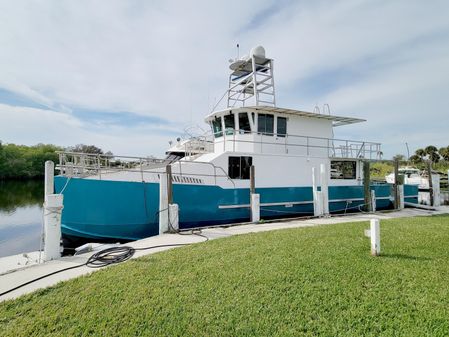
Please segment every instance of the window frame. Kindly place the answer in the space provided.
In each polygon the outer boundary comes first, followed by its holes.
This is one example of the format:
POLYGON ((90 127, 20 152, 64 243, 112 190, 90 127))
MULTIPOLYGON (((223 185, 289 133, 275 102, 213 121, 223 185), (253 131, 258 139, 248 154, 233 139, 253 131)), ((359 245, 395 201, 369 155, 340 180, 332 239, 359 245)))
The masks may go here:
POLYGON ((357 178, 357 172, 358 168, 357 161, 355 160, 331 160, 330 165, 330 172, 329 172, 331 181, 332 180, 356 180, 357 178), (335 165, 339 165, 338 164, 342 166, 348 166, 349 164, 353 167, 350 168, 352 172, 352 175, 350 176, 345 175, 345 168, 340 167, 338 172, 337 170, 337 174, 341 174, 341 176, 337 175, 338 176, 332 175, 332 170, 335 169, 335 165))
POLYGON ((250 178, 250 168, 253 164, 252 160, 252 156, 229 156, 228 159, 228 174, 229 178, 239 180, 249 180, 250 178), (234 167, 238 167, 238 175, 237 173, 234 167), (232 163, 233 161, 232 166, 231 165, 231 161, 232 163))
POLYGON ((275 117, 273 114, 263 113, 264 114, 258 113, 257 116, 257 130, 258 134, 266 135, 267 136, 274 136, 274 129, 275 117), (271 126, 271 130, 269 133, 267 130, 267 118, 269 115, 272 122, 271 126), (261 119, 262 115, 264 118, 264 127, 265 128, 261 129, 261 119))
POLYGON ((288 118, 286 117, 281 116, 277 116, 276 119, 276 133, 277 137, 280 137, 285 138, 287 135, 287 130, 288 118), (279 121, 280 119, 285 120, 285 133, 280 133, 279 130, 279 121))

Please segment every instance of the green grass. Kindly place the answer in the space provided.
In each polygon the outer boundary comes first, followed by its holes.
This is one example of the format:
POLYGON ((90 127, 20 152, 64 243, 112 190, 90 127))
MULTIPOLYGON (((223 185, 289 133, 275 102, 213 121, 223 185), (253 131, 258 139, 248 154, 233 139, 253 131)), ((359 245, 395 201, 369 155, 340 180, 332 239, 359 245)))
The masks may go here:
POLYGON ((449 216, 438 216, 395 219, 381 222, 382 257, 369 256, 369 239, 362 234, 368 223, 350 223, 328 226, 284 230, 236 236, 176 249, 131 261, 24 296, 16 300, 0 303, 0 336, 75 336, 88 335, 111 336, 295 336, 303 335, 348 336, 444 336, 449 334, 449 216))

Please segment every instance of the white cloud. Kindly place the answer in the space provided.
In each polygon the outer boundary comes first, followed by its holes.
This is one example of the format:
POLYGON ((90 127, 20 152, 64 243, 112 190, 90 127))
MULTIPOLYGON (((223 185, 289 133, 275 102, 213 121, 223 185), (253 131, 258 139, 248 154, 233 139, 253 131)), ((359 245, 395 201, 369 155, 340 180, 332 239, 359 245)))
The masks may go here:
POLYGON ((327 73, 349 73, 345 82, 329 89, 318 103, 330 103, 333 112, 368 118, 368 123, 338 130, 343 135, 364 136, 387 143, 387 152, 392 154, 402 148, 402 139, 433 140, 442 144, 449 141, 440 123, 423 123, 424 119, 444 122, 447 116, 448 97, 442 92, 448 87, 449 25, 447 18, 449 7, 446 1, 433 1, 432 5, 418 1, 376 1, 361 0, 300 2, 252 1, 199 1, 191 2, 169 1, 160 2, 138 1, 46 1, 29 2, 0 1, 0 87, 24 95, 48 108, 38 113, 24 109, 0 109, 0 138, 13 142, 36 142, 42 139, 42 130, 50 142, 66 145, 84 142, 103 144, 115 152, 138 154, 161 153, 170 136, 152 135, 157 126, 147 132, 141 127, 90 125, 69 112, 78 108, 115 112, 126 111, 147 116, 154 116, 182 123, 200 123, 216 99, 220 97, 227 85, 227 59, 235 54, 235 43, 240 42, 244 54, 254 45, 262 44, 275 62, 279 106, 312 109, 317 97, 301 91, 305 84, 327 73), (29 118, 36 123, 24 122, 29 118))

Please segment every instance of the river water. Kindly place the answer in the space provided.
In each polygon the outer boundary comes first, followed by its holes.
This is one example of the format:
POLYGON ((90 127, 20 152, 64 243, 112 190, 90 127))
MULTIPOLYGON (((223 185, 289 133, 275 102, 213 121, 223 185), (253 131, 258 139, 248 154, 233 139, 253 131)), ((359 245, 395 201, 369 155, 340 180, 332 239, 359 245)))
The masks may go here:
POLYGON ((41 180, 19 181, 0 181, 0 257, 39 250, 42 225, 42 209, 44 189, 43 179, 41 180))

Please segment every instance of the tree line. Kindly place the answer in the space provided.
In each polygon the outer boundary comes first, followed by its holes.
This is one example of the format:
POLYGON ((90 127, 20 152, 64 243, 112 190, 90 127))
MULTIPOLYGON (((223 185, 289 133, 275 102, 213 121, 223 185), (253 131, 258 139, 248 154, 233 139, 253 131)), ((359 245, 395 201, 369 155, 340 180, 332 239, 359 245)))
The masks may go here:
POLYGON ((64 150, 73 152, 77 152, 103 154, 103 150, 93 145, 88 145, 80 144, 70 147, 65 148, 50 144, 39 144, 32 146, 10 144, 3 144, 0 140, 0 180, 17 179, 27 179, 42 178, 44 174, 45 161, 50 160, 54 161, 56 164, 58 161, 58 154, 55 152, 64 150))

